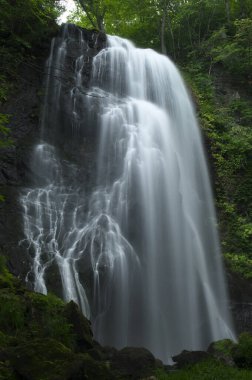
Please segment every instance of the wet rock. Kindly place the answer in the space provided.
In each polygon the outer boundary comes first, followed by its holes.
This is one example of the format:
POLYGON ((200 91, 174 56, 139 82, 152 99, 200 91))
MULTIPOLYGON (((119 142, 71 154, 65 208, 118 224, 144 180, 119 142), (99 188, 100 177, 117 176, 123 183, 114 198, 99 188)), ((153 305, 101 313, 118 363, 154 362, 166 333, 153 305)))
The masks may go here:
POLYGON ((77 304, 72 301, 66 305, 65 310, 65 315, 67 319, 72 326, 73 331, 75 338, 75 345, 76 345, 75 349, 78 351, 82 351, 94 348, 93 337, 90 321, 84 317, 79 308, 77 304))
POLYGON ((210 356, 209 353, 202 351, 191 351, 183 350, 180 354, 172 357, 173 360, 176 364, 178 368, 183 368, 187 366, 192 365, 205 360, 209 359, 210 356))
POLYGON ((102 354, 102 356, 103 360, 110 361, 111 361, 115 358, 118 353, 118 350, 116 348, 108 346, 100 346, 99 349, 102 354))
POLYGON ((235 366, 234 361, 232 357, 232 350, 235 345, 235 343, 229 339, 224 339, 219 341, 211 343, 208 348, 207 351, 209 354, 218 360, 222 361, 225 364, 229 366, 235 366))
POLYGON ((241 278, 241 276, 228 270, 227 275, 230 297, 230 305, 235 327, 236 334, 240 334, 245 331, 252 333, 252 281, 241 278))
MULTIPOLYGON (((42 46, 33 46, 33 57, 20 65, 12 92, 5 103, 0 104, 0 113, 10 115, 9 127, 11 132, 10 136, 13 141, 13 146, 3 150, 0 159, 0 192, 5 198, 5 202, 0 202, 0 250, 8 259, 8 266, 12 273, 24 280, 31 267, 31 258, 28 252, 28 243, 24 240, 22 209, 19 199, 23 189, 31 186, 33 175, 31 167, 33 148, 40 138, 40 130, 39 119, 41 107, 43 103, 45 89, 43 85, 45 77, 45 63, 49 55, 52 35, 42 46)), ((74 72, 73 62, 76 57, 81 46, 74 46, 74 37, 82 32, 85 38, 87 46, 84 68, 85 74, 83 79, 87 87, 90 80, 93 58, 106 44, 106 38, 105 34, 80 28, 72 25, 71 31, 72 35, 72 50, 73 56, 66 56, 68 72, 62 84, 64 88, 62 97, 68 97, 71 89, 74 72)), ((77 178, 83 178, 84 183, 92 187, 91 179, 96 163, 96 133, 92 122, 85 121, 86 117, 84 112, 83 123, 83 134, 78 153, 72 149, 68 139, 57 140, 65 158, 74 161, 76 155, 80 155, 86 164, 84 169, 81 168, 77 178)), ((53 286, 48 288, 61 297, 61 285, 58 274, 54 272, 53 286)), ((72 122, 72 109, 66 110, 66 114, 62 115, 62 126, 66 123, 66 130, 72 122)), ((33 279, 29 278, 28 286, 32 289, 33 279)), ((71 100, 65 104, 71 104, 71 100)))
POLYGON ((124 377, 128 379, 138 379, 147 377, 152 376, 153 372, 156 367, 156 364, 154 356, 148 350, 144 348, 127 347, 119 351, 118 351, 112 359, 111 365, 111 369, 119 376, 124 377))

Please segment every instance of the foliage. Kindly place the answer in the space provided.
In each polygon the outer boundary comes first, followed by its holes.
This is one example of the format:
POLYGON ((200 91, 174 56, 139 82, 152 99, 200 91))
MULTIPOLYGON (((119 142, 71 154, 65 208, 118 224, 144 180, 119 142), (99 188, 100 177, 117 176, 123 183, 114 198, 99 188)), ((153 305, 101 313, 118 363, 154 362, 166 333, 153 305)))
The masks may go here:
POLYGON ((192 91, 197 106, 200 123, 204 133, 207 146, 208 154, 212 159, 212 170, 216 200, 219 215, 222 246, 228 266, 246 278, 251 278, 252 274, 251 262, 252 256, 252 243, 251 239, 252 233, 251 223, 252 203, 252 184, 251 171, 252 159, 251 155, 252 143, 252 132, 251 128, 252 122, 251 102, 233 91, 231 95, 225 97, 221 94, 216 93, 214 80, 220 81, 219 77, 210 76, 203 60, 196 62, 191 57, 189 62, 183 67, 183 71, 192 91))
POLYGON ((230 379, 240 379, 249 380, 251 379, 252 357, 252 335, 249 333, 244 333, 240 335, 238 343, 234 343, 232 340, 226 339, 212 343, 210 347, 213 357, 205 361, 195 364, 174 372, 166 373, 162 370, 158 370, 156 375, 159 380, 173 379, 184 380, 204 380, 223 379, 221 380, 230 379), (234 368, 234 362, 238 366, 234 368), (228 365, 224 363, 230 363, 228 365))
POLYGON ((228 265, 232 271, 239 273, 243 277, 247 279, 252 279, 252 259, 248 258, 248 256, 244 254, 226 253, 224 256, 226 260, 228 265))
MULTIPOLYGON (((102 17, 105 28, 108 33, 118 34, 127 37, 131 36, 133 40, 142 46, 153 47, 161 49, 163 39, 166 46, 166 50, 175 58, 182 58, 195 49, 199 49, 206 40, 217 30, 226 25, 230 30, 230 23, 231 19, 249 17, 251 13, 252 9, 251 3, 245 0, 239 6, 235 0, 220 1, 218 0, 189 0, 185 1, 173 0, 143 0, 140 2, 129 0, 122 2, 118 0, 76 0, 77 4, 81 5, 85 12, 81 17, 80 9, 71 19, 71 21, 77 21, 84 26, 100 28, 97 21, 99 17, 102 17), (226 4, 229 3, 229 12, 226 4)), ((242 29, 246 31, 246 27, 242 29)))
POLYGON ((0 20, 0 54, 1 58, 0 71, 0 102, 6 101, 10 86, 11 81, 16 74, 18 65, 24 61, 24 57, 30 52, 34 46, 39 44, 49 36, 56 27, 56 20, 62 9, 60 5, 60 0, 22 0, 16 1, 0 0, 1 17, 0 20))
POLYGON ((206 56, 214 63, 222 63, 227 71, 236 76, 236 80, 246 81, 251 80, 252 64, 252 18, 243 19, 234 21, 233 26, 234 30, 232 34, 229 33, 227 27, 223 26, 218 30, 213 33, 203 46, 206 51, 206 56))
POLYGON ((157 13, 157 1, 142 0, 141 3, 130 0, 123 2, 119 0, 100 0, 96 1, 90 0, 84 4, 89 11, 87 17, 87 13, 83 13, 80 4, 85 3, 82 0, 76 0, 77 6, 77 10, 69 17, 68 21, 76 24, 80 26, 88 28, 105 29, 108 34, 113 34, 120 35, 133 40, 140 46, 145 47, 152 47, 154 48, 159 46, 159 17, 157 13), (98 25, 97 19, 101 13, 103 14, 102 27, 98 25), (92 8, 97 10, 92 12, 92 8))
POLYGON ((166 374, 163 370, 158 370, 156 375, 158 380, 205 380, 221 379, 222 380, 251 380, 251 372, 248 370, 243 370, 226 366, 226 365, 214 359, 202 362, 185 369, 180 370, 166 374))

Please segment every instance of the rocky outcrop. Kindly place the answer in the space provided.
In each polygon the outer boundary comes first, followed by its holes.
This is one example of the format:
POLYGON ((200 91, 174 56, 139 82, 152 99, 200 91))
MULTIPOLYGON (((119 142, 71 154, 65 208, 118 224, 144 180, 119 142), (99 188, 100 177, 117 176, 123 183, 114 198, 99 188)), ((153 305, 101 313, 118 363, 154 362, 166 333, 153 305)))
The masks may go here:
POLYGON ((172 357, 173 361, 176 363, 176 367, 179 368, 184 368, 197 363, 208 360, 210 356, 207 352, 201 351, 190 351, 184 350, 178 355, 172 357))
POLYGON ((111 363, 111 367, 116 374, 120 377, 124 378, 137 379, 143 378, 152 375, 156 366, 156 361, 154 357, 146 348, 127 347, 117 352, 113 355, 111 363))
POLYGON ((0 112, 9 115, 10 121, 9 125, 11 138, 13 141, 13 146, 1 151, 0 160, 0 193, 5 196, 5 201, 0 203, 0 247, 1 253, 5 254, 8 258, 8 264, 13 273, 24 278, 29 266, 29 260, 24 251, 19 245, 19 242, 23 237, 20 206, 19 199, 21 189, 29 184, 29 165, 31 152, 34 141, 39 137, 39 116, 42 98, 42 89, 44 66, 48 53, 50 42, 46 45, 34 47, 34 53, 36 57, 26 59, 19 68, 15 79, 13 79, 12 88, 8 99, 5 103, 0 105, 0 112))

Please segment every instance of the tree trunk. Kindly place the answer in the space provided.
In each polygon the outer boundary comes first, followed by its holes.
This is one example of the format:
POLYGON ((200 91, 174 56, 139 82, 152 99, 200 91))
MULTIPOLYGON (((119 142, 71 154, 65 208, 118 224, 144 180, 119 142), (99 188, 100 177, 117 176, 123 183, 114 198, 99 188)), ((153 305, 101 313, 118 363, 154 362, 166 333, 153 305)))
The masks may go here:
POLYGON ((225 0, 226 14, 228 24, 230 24, 231 20, 230 13, 230 0, 225 0))
POLYGON ((161 52, 166 55, 167 53, 167 51, 165 43, 165 32, 166 16, 166 10, 164 10, 162 18, 161 27, 161 52))
POLYGON ((93 0, 86 1, 84 0, 78 0, 81 7, 86 14, 86 15, 90 22, 92 26, 102 32, 105 32, 104 20, 105 12, 106 14, 106 10, 105 7, 102 13, 100 13, 99 7, 94 7, 94 3, 93 0))
POLYGON ((105 33, 104 18, 101 16, 97 16, 96 18, 97 20, 98 30, 105 33))

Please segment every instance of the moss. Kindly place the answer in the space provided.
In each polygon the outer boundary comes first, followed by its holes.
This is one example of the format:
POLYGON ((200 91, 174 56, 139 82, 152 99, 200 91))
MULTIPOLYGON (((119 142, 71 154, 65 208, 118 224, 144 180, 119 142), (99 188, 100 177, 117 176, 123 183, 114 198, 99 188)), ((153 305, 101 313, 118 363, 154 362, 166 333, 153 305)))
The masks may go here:
POLYGON ((26 322, 29 327, 31 336, 40 338, 45 337, 49 337, 55 339, 59 341, 68 347, 72 348, 74 340, 74 334, 72 330, 72 324, 67 319, 64 314, 65 308, 66 306, 64 302, 57 297, 50 294, 46 296, 38 293, 30 292, 26 292, 25 296, 26 308, 26 322))
POLYGON ((75 354, 69 349, 59 342, 53 339, 35 339, 35 340, 22 344, 15 348, 9 349, 6 353, 10 362, 12 367, 19 376, 28 380, 69 380, 98 379, 108 380, 113 378, 113 376, 104 364, 95 362, 88 354, 75 354))
POLYGON ((17 336, 21 339, 37 337, 37 338, 48 337, 53 338, 72 348, 74 340, 74 333, 72 327, 71 321, 68 321, 65 315, 65 303, 54 295, 50 295, 46 296, 38 293, 31 292, 24 288, 18 280, 8 272, 4 263, 0 261, 0 301, 1 305, 0 312, 0 330, 4 331, 11 336, 17 336))
POLYGON ((22 378, 28 380, 54 380, 113 379, 113 375, 105 363, 93 359, 88 355, 87 350, 92 350, 94 346, 90 323, 81 313, 77 305, 73 302, 66 304, 56 296, 50 294, 47 296, 29 291, 16 279, 8 272, 4 262, 0 260, 0 274, 3 280, 0 287, 0 361, 0 380, 14 380, 22 378), (74 351, 81 351, 86 353, 75 353, 74 351))
POLYGON ((213 343, 213 349, 217 352, 227 355, 231 355, 232 350, 235 345, 235 344, 232 340, 228 339, 224 339, 213 343))
POLYGON ((9 359, 13 367, 17 373, 27 379, 44 379, 48 380, 59 379, 67 379, 67 372, 69 372, 69 365, 77 366, 78 362, 71 351, 59 342, 51 339, 38 339, 33 341, 32 341, 13 349, 8 352, 9 359))

